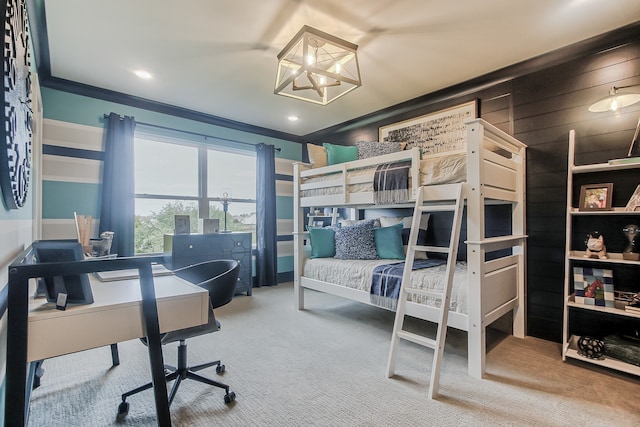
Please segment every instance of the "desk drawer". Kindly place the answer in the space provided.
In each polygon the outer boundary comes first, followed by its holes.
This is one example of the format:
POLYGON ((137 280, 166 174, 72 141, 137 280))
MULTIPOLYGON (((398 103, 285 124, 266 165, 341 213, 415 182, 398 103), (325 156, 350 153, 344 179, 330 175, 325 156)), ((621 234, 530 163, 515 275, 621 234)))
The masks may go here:
POLYGON ((165 252, 172 252, 173 256, 189 257, 193 257, 206 255, 218 257, 223 251, 219 244, 219 239, 207 237, 210 235, 174 235, 176 236, 165 235, 165 252))
MULTIPOLYGON (((143 325, 142 305, 140 300, 123 302, 107 306, 95 304, 72 306, 62 313, 54 308, 42 309, 40 317, 34 315, 30 316, 28 326, 28 361, 33 361, 98 347, 142 337, 146 335, 143 325), (55 316, 47 315, 47 311, 52 312, 55 316)), ((207 322, 209 301, 207 292, 192 293, 193 285, 182 285, 178 282, 180 289, 184 286, 192 292, 188 294, 158 297, 157 304, 160 333, 196 326, 207 322)), ((156 284, 156 291, 167 287, 170 280, 176 280, 172 276, 168 276, 160 285, 156 284)), ((116 291, 121 293, 122 286, 116 286, 117 281, 97 285, 106 287, 113 284, 116 291)))

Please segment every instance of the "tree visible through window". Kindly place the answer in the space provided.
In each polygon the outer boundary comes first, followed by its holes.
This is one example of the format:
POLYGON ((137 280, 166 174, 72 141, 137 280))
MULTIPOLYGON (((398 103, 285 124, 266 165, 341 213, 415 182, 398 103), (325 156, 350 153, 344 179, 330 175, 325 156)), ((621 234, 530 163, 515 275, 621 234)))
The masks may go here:
POLYGON ((225 192, 230 200, 226 219, 227 229, 231 231, 252 231, 255 240, 256 213, 255 204, 255 155, 252 151, 224 150, 205 144, 200 145, 178 142, 169 142, 144 136, 135 138, 135 253, 158 253, 163 251, 164 235, 174 233, 174 215, 190 215, 190 225, 192 234, 198 232, 198 218, 211 218, 219 220, 221 231, 224 227, 225 219, 222 202, 225 192))

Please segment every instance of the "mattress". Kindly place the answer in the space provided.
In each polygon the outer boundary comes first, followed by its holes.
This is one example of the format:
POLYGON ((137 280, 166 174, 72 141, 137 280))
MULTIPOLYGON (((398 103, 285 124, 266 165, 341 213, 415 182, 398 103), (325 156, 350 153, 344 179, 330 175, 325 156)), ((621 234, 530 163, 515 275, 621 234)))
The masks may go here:
MULTIPOLYGON (((303 269, 303 276, 308 278, 356 289, 369 293, 371 284, 371 279, 374 268, 379 265, 394 263, 394 260, 343 260, 331 258, 316 258, 314 259, 306 259, 303 269)), ((450 311, 467 315, 467 267, 466 262, 458 262, 456 265, 451 294, 450 311)), ((446 264, 438 266, 424 269, 414 270, 412 276, 412 287, 430 290, 443 290, 446 264)), ((435 307, 439 306, 440 300, 436 298, 423 296, 411 295, 409 300, 435 307)))
MULTIPOLYGON (((466 180, 466 154, 461 153, 446 155, 438 155, 420 160, 420 181, 419 185, 433 185, 463 182, 466 180)), ((363 177, 370 176, 370 179, 366 182, 348 185, 348 193, 369 192, 373 191, 373 178, 376 168, 375 166, 368 168, 362 168, 347 172, 348 178, 363 177)), ((342 193, 342 185, 333 185, 335 186, 305 190, 301 191, 301 197, 307 197, 340 194, 342 193)), ((303 179, 304 184, 325 182, 334 180, 340 175, 334 174, 330 174, 303 179)))

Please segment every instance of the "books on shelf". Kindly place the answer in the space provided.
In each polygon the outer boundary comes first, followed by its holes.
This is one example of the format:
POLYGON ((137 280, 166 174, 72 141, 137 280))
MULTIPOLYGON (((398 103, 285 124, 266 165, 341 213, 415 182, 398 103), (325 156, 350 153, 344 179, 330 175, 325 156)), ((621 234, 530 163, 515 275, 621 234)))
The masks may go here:
POLYGON ((608 160, 608 164, 613 165, 631 164, 635 164, 640 163, 640 157, 629 157, 625 158, 608 160))

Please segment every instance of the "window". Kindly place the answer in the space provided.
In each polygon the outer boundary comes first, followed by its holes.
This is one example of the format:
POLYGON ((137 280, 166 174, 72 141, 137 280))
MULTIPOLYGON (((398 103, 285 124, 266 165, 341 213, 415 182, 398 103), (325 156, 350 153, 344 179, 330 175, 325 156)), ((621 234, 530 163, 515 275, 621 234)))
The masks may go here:
POLYGON ((163 252, 164 235, 174 233, 174 215, 189 215, 191 232, 198 233, 198 218, 219 218, 221 231, 225 228, 225 215, 222 201, 225 193, 229 199, 226 221, 226 228, 231 231, 251 231, 255 237, 256 214, 255 201, 255 154, 249 151, 225 149, 208 145, 169 140, 152 136, 143 135, 135 137, 135 254, 163 252))

